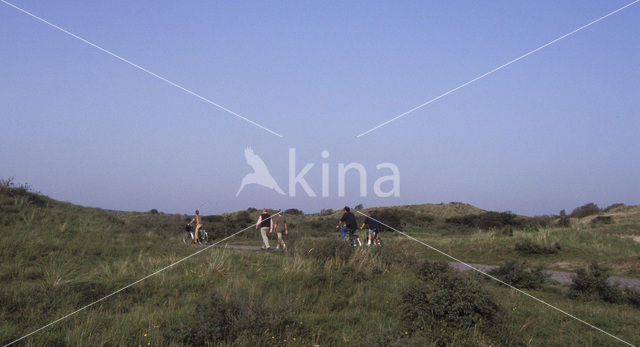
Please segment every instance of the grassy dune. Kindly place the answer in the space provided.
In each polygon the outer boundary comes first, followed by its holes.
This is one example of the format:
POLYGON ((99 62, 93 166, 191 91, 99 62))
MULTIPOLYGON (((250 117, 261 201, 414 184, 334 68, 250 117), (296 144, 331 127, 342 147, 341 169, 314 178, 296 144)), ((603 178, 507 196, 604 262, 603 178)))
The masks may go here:
MULTIPOLYGON (((385 249, 352 249, 335 242, 335 215, 289 216, 291 252, 254 252, 212 248, 19 342, 27 346, 56 345, 196 345, 207 340, 216 345, 439 345, 617 345, 617 341, 510 289, 466 273, 446 276, 462 276, 497 305, 496 315, 490 320, 481 316, 473 325, 447 330, 439 325, 412 331, 404 318, 407 291, 422 283, 417 274, 423 261, 441 257, 402 236, 384 232, 385 249)), ((196 251, 178 242, 185 216, 145 213, 114 213, 60 202, 13 187, 0 191, 0 258, 0 341, 3 345, 196 251)), ((537 231, 514 229, 513 236, 503 235, 502 229, 486 230, 451 225, 446 218, 484 213, 467 204, 447 204, 398 207, 393 210, 404 218, 403 230, 465 261, 490 264, 512 259, 541 265, 548 269, 581 266, 595 259, 612 267, 612 273, 638 277, 640 247, 624 235, 640 235, 636 206, 614 211, 614 225, 594 226, 587 219, 573 220, 569 229, 551 225, 537 231), (515 244, 525 239, 544 245, 560 244, 558 253, 546 255, 521 255, 513 249, 515 244)), ((587 302, 568 299, 566 286, 550 283, 528 292, 636 345, 640 343, 640 307, 611 303, 596 300, 587 302)), ((256 213, 240 212, 208 218, 207 226, 218 238, 245 227, 256 213)), ((251 231, 237 240, 246 243, 257 242, 257 234, 251 231)))

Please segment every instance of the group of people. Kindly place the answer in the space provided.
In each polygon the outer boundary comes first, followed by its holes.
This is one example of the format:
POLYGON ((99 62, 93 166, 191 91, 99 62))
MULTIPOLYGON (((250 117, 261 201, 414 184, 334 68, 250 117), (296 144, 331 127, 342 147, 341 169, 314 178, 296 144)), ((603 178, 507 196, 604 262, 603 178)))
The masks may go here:
MULTIPOLYGON (((259 230, 263 241, 262 249, 271 249, 267 233, 276 232, 277 238, 277 250, 286 250, 287 247, 284 241, 283 235, 288 235, 288 227, 282 210, 279 210, 273 218, 265 208, 261 213, 256 224, 256 230, 259 230)), ((348 240, 353 246, 356 241, 361 246, 359 238, 355 233, 358 227, 355 215, 351 212, 349 207, 345 206, 343 210, 344 212, 336 227, 340 232, 340 236, 343 241, 347 242, 346 235, 350 236, 348 240)), ((360 227, 361 231, 366 225, 368 230, 367 239, 367 245, 376 244, 380 244, 380 240, 378 234, 381 228, 377 218, 369 211, 364 221, 360 227)), ((195 216, 188 224, 196 223, 194 243, 198 241, 198 232, 203 226, 201 217, 196 209, 195 216)))
MULTIPOLYGON (((344 212, 336 227, 340 232, 341 239, 346 242, 346 236, 349 235, 349 241, 353 246, 357 241, 357 245, 361 245, 359 238, 355 233, 358 227, 355 216, 350 210, 349 206, 345 206, 343 210, 344 212)), ((367 237, 367 245, 369 246, 373 244, 380 244, 379 233, 381 229, 377 217, 373 216, 373 211, 368 211, 364 221, 360 227, 361 231, 366 225, 368 230, 367 237)))
POLYGON ((277 236, 277 245, 276 249, 280 250, 282 245, 282 250, 286 250, 286 245, 283 238, 283 234, 286 235, 288 234, 288 230, 285 218, 281 210, 278 211, 276 216, 272 218, 267 211, 267 209, 263 209, 261 214, 256 224, 256 229, 260 229, 261 236, 264 244, 263 243, 262 249, 270 249, 269 241, 267 236, 267 232, 270 233, 276 232, 277 236))

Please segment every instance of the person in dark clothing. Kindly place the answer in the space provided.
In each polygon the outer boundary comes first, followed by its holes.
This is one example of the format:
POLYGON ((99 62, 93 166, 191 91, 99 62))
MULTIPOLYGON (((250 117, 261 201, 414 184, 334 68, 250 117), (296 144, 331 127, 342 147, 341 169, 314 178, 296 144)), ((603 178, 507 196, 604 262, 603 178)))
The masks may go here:
MULTIPOLYGON (((341 218, 336 228, 340 230, 342 240, 345 241, 345 233, 348 232, 350 241, 353 242, 354 238, 354 233, 357 228, 357 223, 354 214, 350 212, 350 208, 346 205, 343 210, 345 212, 341 218)), ((360 244, 359 240, 356 235, 356 239, 359 245, 360 244)))
POLYGON ((363 229, 366 224, 368 228, 368 240, 367 244, 369 247, 372 243, 376 244, 380 244, 380 240, 378 236, 380 229, 380 224, 375 216, 373 216, 373 211, 368 211, 367 216, 359 229, 363 229))

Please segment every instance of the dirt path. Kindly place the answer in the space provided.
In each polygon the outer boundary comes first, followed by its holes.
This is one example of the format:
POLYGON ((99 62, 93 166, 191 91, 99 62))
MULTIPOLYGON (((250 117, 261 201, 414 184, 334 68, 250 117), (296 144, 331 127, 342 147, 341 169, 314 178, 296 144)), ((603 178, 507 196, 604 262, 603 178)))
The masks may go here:
MULTIPOLYGON (((608 281, 612 284, 617 284, 623 287, 631 288, 636 290, 640 290, 640 280, 636 279, 625 278, 617 277, 609 277, 608 281)), ((563 284, 570 284, 575 273, 570 272, 552 271, 543 271, 551 277, 549 278, 563 284)), ((449 265, 453 268, 460 271, 468 271, 473 270, 462 263, 450 262, 449 265)), ((493 265, 469 264, 474 267, 485 272, 489 271, 498 267, 493 265)))
MULTIPOLYGON (((616 277, 610 277, 608 281, 612 284, 617 284, 623 287, 631 288, 636 290, 640 290, 640 280, 636 279, 616 277)), ((563 284, 570 284, 575 273, 570 272, 552 271, 545 271, 545 273, 549 274, 551 279, 563 284)), ((215 246, 221 248, 225 248, 256 251, 261 250, 261 246, 238 245, 234 245, 224 244, 226 245, 215 246)), ((451 262, 448 264, 453 268, 460 271, 468 271, 473 270, 463 263, 451 262)), ((489 271, 498 267, 494 265, 472 264, 468 264, 474 267, 485 272, 489 271)), ((269 250, 276 251, 275 247, 269 250)))

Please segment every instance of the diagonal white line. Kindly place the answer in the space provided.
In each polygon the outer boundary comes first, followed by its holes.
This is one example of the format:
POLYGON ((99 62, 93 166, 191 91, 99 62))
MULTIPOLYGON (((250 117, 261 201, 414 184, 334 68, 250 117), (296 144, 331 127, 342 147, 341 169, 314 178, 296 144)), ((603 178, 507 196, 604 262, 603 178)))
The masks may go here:
MULTIPOLYGON (((154 272, 101 298, 74 311, 60 318, 55 320, 48 324, 25 335, 3 346, 6 347, 16 343, 36 333, 49 327, 86 309, 134 285, 143 281, 180 263, 219 244, 220 243, 233 237, 253 227, 254 225, 248 227, 237 232, 214 243, 177 261, 154 272)), ((278 213, 275 213, 265 220, 270 219, 278 213)))
MULTIPOLYGON (((582 323, 607 335, 617 340, 630 346, 635 346, 630 343, 603 330, 565 311, 542 300, 537 298, 532 295, 505 282, 477 268, 454 257, 422 241, 415 238, 380 221, 373 218, 372 219, 385 226, 414 241, 415 241, 433 250, 482 274, 531 298, 560 312, 582 323)), ((371 218, 371 217, 359 211, 355 211, 364 216, 371 218)))
POLYGON ((83 42, 136 68, 171 85, 228 113, 268 132, 279 137, 283 137, 283 136, 269 129, 264 126, 241 115, 201 95, 167 79, 122 57, 87 40, 60 27, 40 17, 17 6, 5 0, 0 0, 0 1, 13 8, 38 20, 83 42))
POLYGON ((631 6, 640 1, 640 0, 636 0, 632 2, 582 26, 547 43, 502 65, 491 70, 465 83, 442 94, 426 102, 411 109, 388 120, 356 136, 358 138, 392 122, 407 115, 428 105, 435 101, 479 80, 520 60, 538 51, 580 31, 606 18, 631 6))

